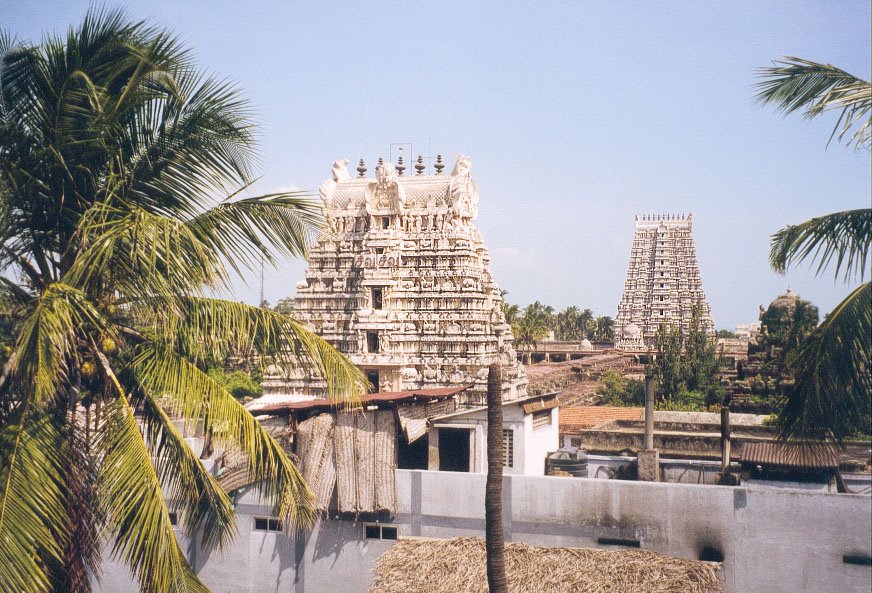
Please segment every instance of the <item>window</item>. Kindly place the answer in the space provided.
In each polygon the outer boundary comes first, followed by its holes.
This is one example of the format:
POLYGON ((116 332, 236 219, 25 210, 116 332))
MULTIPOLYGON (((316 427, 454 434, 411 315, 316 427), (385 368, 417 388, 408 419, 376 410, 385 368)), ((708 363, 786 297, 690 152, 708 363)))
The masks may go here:
POLYGON ((371 296, 373 309, 381 310, 383 307, 383 288, 379 287, 375 287, 371 289, 371 296))
POLYGON ((177 512, 171 510, 168 514, 171 525, 174 526, 178 525, 178 516, 177 512))
POLYGON ((367 347, 367 351, 370 353, 377 353, 379 350, 379 335, 377 331, 366 331, 367 347))
POLYGON ((388 217, 382 217, 381 220, 381 228, 384 229, 388 229, 390 225, 390 218, 388 217))
POLYGON ((365 539, 396 540, 398 539, 398 527, 395 525, 387 525, 368 523, 364 523, 364 535, 365 539))
POLYGON ((533 412, 532 417, 532 425, 533 429, 543 428, 552 424, 552 417, 551 410, 550 409, 546 410, 541 410, 533 412))
POLYGON ((283 524, 282 520, 276 517, 254 517, 254 531, 277 532, 281 532, 283 529, 283 524))
POLYGON ((513 468, 513 457, 514 453, 513 448, 513 429, 504 429, 503 432, 504 462, 503 466, 509 468, 513 468))
POLYGON ((380 380, 379 374, 378 370, 367 370, 366 373, 367 379, 370 383, 376 392, 379 390, 380 380))

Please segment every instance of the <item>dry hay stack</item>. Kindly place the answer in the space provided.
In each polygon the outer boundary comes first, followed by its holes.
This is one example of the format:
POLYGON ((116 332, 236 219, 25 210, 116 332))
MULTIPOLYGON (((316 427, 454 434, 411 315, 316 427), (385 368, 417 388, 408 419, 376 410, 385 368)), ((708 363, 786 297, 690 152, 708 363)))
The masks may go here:
MULTIPOLYGON (((722 583, 716 574, 722 565, 716 563, 679 559, 639 550, 606 550, 575 548, 539 548, 520 543, 509 543, 505 555, 509 593, 715 593, 722 590, 722 583)), ((486 556, 483 540, 475 538, 456 538, 448 540, 403 539, 390 547, 379 560, 369 593, 487 593, 486 556)))

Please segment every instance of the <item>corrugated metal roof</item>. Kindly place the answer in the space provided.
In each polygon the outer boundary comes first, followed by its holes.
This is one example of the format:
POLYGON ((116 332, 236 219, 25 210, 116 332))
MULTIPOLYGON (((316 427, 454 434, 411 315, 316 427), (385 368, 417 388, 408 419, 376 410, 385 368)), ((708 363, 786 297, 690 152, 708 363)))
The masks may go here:
POLYGON ((747 464, 814 469, 837 469, 839 464, 839 455, 835 448, 828 444, 802 444, 770 442, 766 443, 745 443, 742 448, 741 463, 747 464))
MULTIPOLYGON (((463 385, 450 387, 394 392, 382 392, 367 394, 361 397, 361 404, 376 403, 383 403, 406 402, 418 399, 426 401, 448 398, 469 389, 470 385, 463 385)), ((254 406, 257 400, 252 401, 249 409, 254 414, 282 411, 296 411, 320 408, 331 408, 340 405, 327 399, 316 399, 312 400, 279 402, 258 406, 254 406)))
POLYGON ((576 407, 562 407, 559 411, 559 431, 567 433, 576 432, 593 427, 612 420, 643 420, 644 408, 639 408, 603 406, 578 406, 576 407))

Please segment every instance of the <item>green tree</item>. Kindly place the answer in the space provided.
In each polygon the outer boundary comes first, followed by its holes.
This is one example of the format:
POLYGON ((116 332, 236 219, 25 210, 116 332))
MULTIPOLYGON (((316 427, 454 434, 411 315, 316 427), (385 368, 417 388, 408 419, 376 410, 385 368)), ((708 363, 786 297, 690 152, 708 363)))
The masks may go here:
POLYGON ((221 386, 238 400, 242 400, 247 397, 258 397, 263 394, 263 390, 260 384, 255 381, 248 373, 238 370, 227 373, 222 368, 213 368, 208 371, 208 376, 221 386))
POLYGON ((686 388, 681 348, 681 336, 678 328, 662 322, 659 327, 656 342, 657 351, 655 363, 659 386, 664 399, 671 399, 686 388))
POLYGON ((684 343, 685 352, 683 370, 683 381, 687 390, 704 393, 710 401, 716 400, 719 389, 718 373, 719 369, 719 358, 717 352, 717 344, 715 340, 710 339, 702 324, 702 303, 698 301, 692 306, 692 313, 687 336, 684 343))
POLYGON ((579 339, 590 338, 594 336, 594 326, 595 318, 591 309, 587 308, 580 313, 578 320, 578 330, 579 339))
POLYGON ((113 555, 128 566, 144 592, 205 591, 175 539, 166 502, 170 499, 190 537, 201 537, 206 545, 224 545, 235 531, 232 501, 191 451, 169 417, 172 412, 203 426, 216 442, 239 448, 248 458, 250 476, 261 483, 263 495, 290 526, 314 521, 310 494, 299 473, 277 443, 207 370, 237 352, 255 352, 287 367, 304 358, 325 376, 331 398, 341 399, 360 392, 364 377, 330 346, 289 317, 268 310, 209 297, 212 290, 229 286, 230 272, 259 269, 261 257, 304 255, 308 233, 321 223, 318 206, 298 195, 282 193, 239 200, 237 191, 249 187, 255 138, 248 105, 231 84, 206 76, 191 62, 190 53, 172 35, 115 11, 93 11, 64 37, 47 36, 40 45, 14 43, 8 35, 0 36, 0 303, 11 320, 12 341, 0 377, 0 592, 89 591, 88 570, 98 567, 101 542, 108 536, 113 555))
POLYGON ((599 316, 601 317, 596 317, 595 322, 594 339, 601 341, 614 342, 614 319, 609 316, 599 316))
POLYGON ((273 308, 273 310, 283 315, 292 316, 294 312, 295 303, 295 299, 292 297, 286 297, 278 300, 273 308))
MULTIPOLYGON (((869 432, 872 380, 870 373, 870 335, 872 331, 872 303, 870 282, 863 283, 872 237, 872 209, 863 208, 824 215, 780 230, 772 237, 770 263, 775 270, 783 273, 790 267, 808 259, 817 265, 818 275, 831 265, 837 280, 840 276, 846 283, 859 280, 861 284, 851 292, 801 344, 790 362, 795 381, 781 416, 782 437, 796 439, 833 439, 840 441, 859 431, 869 432)), ((802 111, 808 119, 832 111, 839 112, 839 117, 830 137, 861 150, 869 151, 872 146, 872 85, 838 68, 794 57, 787 57, 773 66, 761 69, 758 99, 787 113, 802 111)), ((868 195, 861 198, 868 204, 868 195)))
POLYGON ((556 326, 555 335, 556 339, 566 341, 580 339, 580 329, 579 325, 580 317, 580 312, 577 306, 571 306, 559 312, 556 317, 556 326))
POLYGON ((627 379, 615 371, 609 370, 602 374, 601 383, 596 392, 600 397, 603 404, 616 406, 644 406, 645 394, 645 387, 644 382, 633 379, 627 379))

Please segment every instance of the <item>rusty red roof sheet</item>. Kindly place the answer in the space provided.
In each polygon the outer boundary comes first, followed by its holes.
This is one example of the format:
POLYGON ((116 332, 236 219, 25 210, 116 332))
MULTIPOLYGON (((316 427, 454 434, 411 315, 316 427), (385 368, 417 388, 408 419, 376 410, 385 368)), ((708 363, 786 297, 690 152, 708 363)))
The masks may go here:
POLYGON ((561 407, 559 411, 559 432, 575 432, 586 429, 614 420, 643 420, 644 409, 636 407, 590 406, 578 406, 574 407, 561 407))
POLYGON ((802 444, 771 442, 763 443, 745 443, 742 448, 741 463, 747 464, 814 469, 837 469, 839 464, 839 455, 835 448, 828 444, 802 444))
POLYGON ((522 405, 525 414, 531 414, 534 412, 548 410, 559 406, 559 401, 556 394, 549 394, 529 402, 522 405))
MULTIPOLYGON (((361 397, 361 404, 376 403, 386 403, 405 402, 417 400, 429 401, 449 398, 470 388, 470 385, 461 385, 441 388, 425 389, 395 392, 382 392, 366 394, 361 397)), ((274 403, 251 409, 253 414, 281 411, 296 411, 320 408, 330 408, 342 405, 327 399, 314 399, 301 401, 274 403)))

